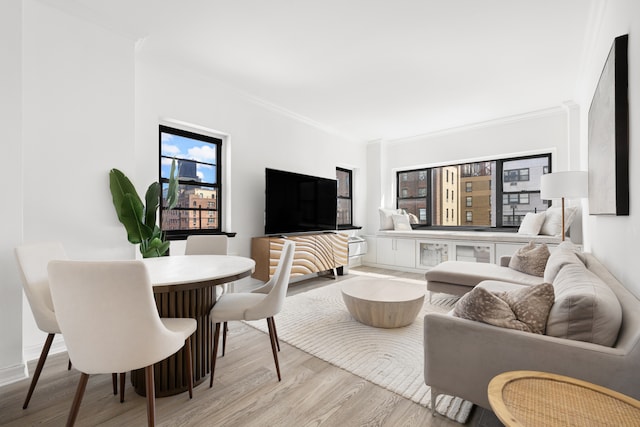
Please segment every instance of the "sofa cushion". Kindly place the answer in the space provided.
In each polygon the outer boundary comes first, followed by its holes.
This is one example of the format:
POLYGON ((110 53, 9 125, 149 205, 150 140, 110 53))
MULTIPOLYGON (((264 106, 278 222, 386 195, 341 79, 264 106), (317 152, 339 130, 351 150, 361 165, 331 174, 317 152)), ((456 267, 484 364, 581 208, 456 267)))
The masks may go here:
POLYGON ((485 280, 493 280, 516 283, 522 285, 536 285, 544 282, 542 277, 533 276, 505 267, 499 266, 495 264, 470 262, 464 261, 445 261, 426 272, 425 276, 428 282, 439 282, 472 287, 485 280))
POLYGON ((536 286, 521 286, 517 289, 513 289, 497 292, 493 292, 482 286, 477 287, 460 298, 453 310, 453 315, 458 317, 490 324, 496 326, 541 334, 544 333, 550 308, 554 301, 554 290, 551 284, 544 283, 536 286))
POLYGON ((622 319, 622 312, 620 304, 615 294, 605 282, 587 269, 583 264, 570 263, 563 266, 558 273, 553 282, 556 300, 548 316, 546 334, 551 336, 589 342, 612 347, 616 342, 622 319))
POLYGON ((549 257, 547 261, 543 276, 545 282, 553 283, 558 273, 565 265, 572 264, 585 266, 584 264, 578 256, 576 248, 569 242, 564 242, 558 246, 549 257))
POLYGON ((514 255, 510 259, 508 267, 524 273, 536 276, 543 277, 547 261, 550 255, 549 249, 546 244, 537 245, 533 242, 530 243, 518 249, 514 255))

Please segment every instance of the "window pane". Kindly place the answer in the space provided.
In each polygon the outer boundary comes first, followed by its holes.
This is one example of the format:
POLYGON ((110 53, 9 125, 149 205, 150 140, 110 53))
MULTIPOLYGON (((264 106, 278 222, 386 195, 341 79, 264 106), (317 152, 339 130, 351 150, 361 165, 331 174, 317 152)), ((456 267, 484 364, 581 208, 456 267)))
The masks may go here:
POLYGON ((417 217, 420 224, 427 224, 427 214, 426 216, 427 208, 426 201, 423 197, 423 199, 405 200, 400 200, 398 203, 398 209, 404 209, 407 213, 411 213, 417 217))
POLYGON ((351 206, 351 199, 346 199, 338 198, 337 203, 337 219, 339 225, 352 224, 351 211, 352 213, 351 206))
POLYGON ((527 212, 540 212, 547 209, 547 203, 540 198, 540 177, 550 169, 549 157, 545 156, 540 157, 536 157, 504 161, 503 166, 504 172, 503 191, 504 196, 508 198, 508 202, 503 208, 503 226, 519 226, 527 212))
POLYGON ((350 192, 351 185, 350 180, 350 172, 348 171, 337 169, 336 172, 336 176, 338 183, 338 194, 337 192, 338 197, 344 197, 348 198, 351 197, 350 192))

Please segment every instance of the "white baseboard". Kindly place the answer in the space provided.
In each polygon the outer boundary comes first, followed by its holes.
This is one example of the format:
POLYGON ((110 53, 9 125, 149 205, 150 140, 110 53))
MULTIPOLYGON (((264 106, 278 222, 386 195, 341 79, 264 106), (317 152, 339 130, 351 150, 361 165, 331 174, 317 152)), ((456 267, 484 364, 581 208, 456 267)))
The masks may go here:
MULTIPOLYGON (((37 360, 40 356, 44 342, 42 345, 27 346, 23 348, 23 359, 26 361, 37 360)), ((50 350, 48 354, 49 356, 55 354, 67 351, 66 346, 63 340, 57 337, 52 344, 50 350)))
POLYGON ((27 365, 26 362, 21 364, 7 367, 0 369, 0 387, 22 380, 28 377, 27 365))

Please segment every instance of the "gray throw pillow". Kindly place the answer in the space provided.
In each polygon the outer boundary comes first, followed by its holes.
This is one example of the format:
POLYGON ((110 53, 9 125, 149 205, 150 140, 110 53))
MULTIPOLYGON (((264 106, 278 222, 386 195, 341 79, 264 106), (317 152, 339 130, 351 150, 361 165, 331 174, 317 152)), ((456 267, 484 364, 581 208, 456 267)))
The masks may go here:
POLYGON ((493 293, 481 287, 476 287, 471 291, 460 298, 453 309, 453 315, 465 319, 487 323, 495 326, 536 333, 543 334, 546 326, 548 314, 554 302, 554 290, 551 284, 545 283, 540 285, 530 286, 524 286, 520 289, 493 293))
POLYGON ((543 277, 545 269, 550 253, 546 244, 537 245, 532 241, 518 250, 511 258, 508 266, 513 269, 534 276, 543 277))

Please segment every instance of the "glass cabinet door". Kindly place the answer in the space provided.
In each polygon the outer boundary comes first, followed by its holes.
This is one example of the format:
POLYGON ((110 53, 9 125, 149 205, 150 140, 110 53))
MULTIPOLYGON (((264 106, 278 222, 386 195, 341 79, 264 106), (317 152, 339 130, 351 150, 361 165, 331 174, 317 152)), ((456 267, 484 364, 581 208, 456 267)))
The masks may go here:
POLYGON ((492 263, 492 244, 456 244, 455 249, 456 253, 455 258, 458 261, 465 261, 487 263, 492 263))
POLYGON ((419 252, 418 267, 433 267, 449 259, 449 244, 440 242, 419 242, 419 252))

